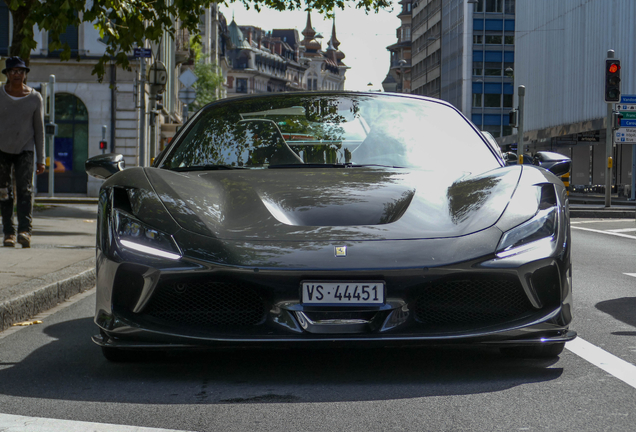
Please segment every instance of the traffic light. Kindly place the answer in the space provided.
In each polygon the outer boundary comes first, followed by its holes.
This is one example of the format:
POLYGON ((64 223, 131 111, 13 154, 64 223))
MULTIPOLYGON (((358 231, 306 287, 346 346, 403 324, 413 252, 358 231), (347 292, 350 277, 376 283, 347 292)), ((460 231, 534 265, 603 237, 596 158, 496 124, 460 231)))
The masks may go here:
POLYGON ((621 71, 620 60, 614 59, 606 59, 605 74, 605 102, 620 102, 620 93, 621 71))
POLYGON ((103 140, 99 142, 99 147, 102 151, 103 150, 107 149, 107 141, 103 140))

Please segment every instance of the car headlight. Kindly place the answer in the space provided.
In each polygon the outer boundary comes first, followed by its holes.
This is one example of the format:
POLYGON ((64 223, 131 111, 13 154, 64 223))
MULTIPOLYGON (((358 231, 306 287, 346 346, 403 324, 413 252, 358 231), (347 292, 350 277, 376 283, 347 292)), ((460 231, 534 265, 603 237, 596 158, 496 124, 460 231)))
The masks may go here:
POLYGON ((115 209, 115 232, 118 242, 126 248, 147 254, 164 258, 176 260, 181 258, 181 253, 173 238, 168 234, 162 232, 140 221, 131 215, 123 211, 115 209))
POLYGON ((501 239, 497 248, 497 257, 502 258, 514 255, 540 247, 550 245, 555 241, 558 227, 558 206, 553 206, 546 209, 539 210, 534 217, 522 224, 505 232, 501 239))

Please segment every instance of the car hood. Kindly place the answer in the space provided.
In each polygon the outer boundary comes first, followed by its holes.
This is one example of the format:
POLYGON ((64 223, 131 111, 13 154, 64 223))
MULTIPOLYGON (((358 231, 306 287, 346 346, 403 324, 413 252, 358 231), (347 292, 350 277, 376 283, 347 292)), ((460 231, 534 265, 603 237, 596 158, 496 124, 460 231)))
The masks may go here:
POLYGON ((177 172, 153 168, 146 169, 147 176, 162 202, 175 220, 184 229, 199 234, 225 240, 302 241, 339 240, 343 241, 425 239, 457 237, 483 230, 495 224, 505 209, 518 183, 521 171, 520 167, 505 167, 477 175, 465 173, 363 167, 359 168, 228 170, 197 172, 177 172))

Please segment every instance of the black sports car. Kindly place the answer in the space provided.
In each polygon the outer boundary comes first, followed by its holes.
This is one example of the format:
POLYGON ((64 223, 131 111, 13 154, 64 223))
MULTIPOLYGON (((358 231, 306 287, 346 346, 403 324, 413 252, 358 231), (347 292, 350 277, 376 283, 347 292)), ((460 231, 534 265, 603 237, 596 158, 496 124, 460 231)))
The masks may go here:
POLYGON ((496 346, 514 355, 557 356, 576 333, 568 329, 571 321, 571 248, 567 193, 558 177, 569 170, 569 159, 550 154, 554 173, 533 165, 507 166, 494 146, 452 105, 436 99, 408 95, 341 92, 282 93, 216 101, 198 112, 179 132, 150 168, 135 167, 123 170, 121 154, 100 155, 86 162, 88 174, 107 179, 100 190, 97 242, 97 300, 95 321, 101 332, 93 338, 109 360, 127 360, 136 350, 232 346, 365 345, 477 344, 496 346))

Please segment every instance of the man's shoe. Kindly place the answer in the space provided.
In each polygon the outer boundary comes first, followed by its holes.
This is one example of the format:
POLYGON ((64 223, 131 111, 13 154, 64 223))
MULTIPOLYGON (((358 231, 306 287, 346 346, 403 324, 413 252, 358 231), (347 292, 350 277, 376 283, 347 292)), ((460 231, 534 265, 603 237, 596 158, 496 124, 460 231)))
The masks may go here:
POLYGON ((21 244, 23 248, 30 248, 31 242, 31 234, 27 232, 22 232, 18 234, 18 238, 17 242, 21 244))
POLYGON ((6 247, 15 247, 16 242, 16 238, 15 235, 9 235, 5 234, 4 237, 3 246, 6 247))

